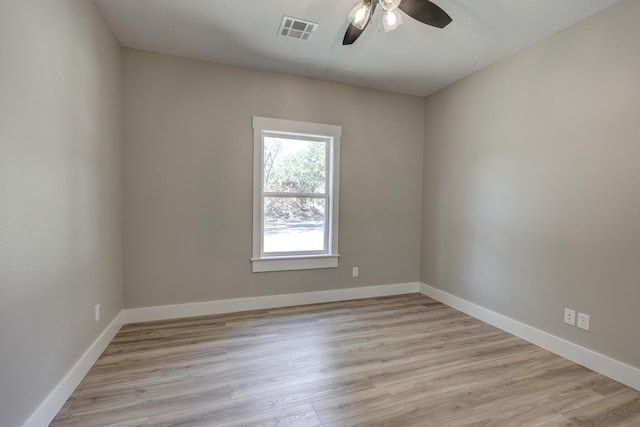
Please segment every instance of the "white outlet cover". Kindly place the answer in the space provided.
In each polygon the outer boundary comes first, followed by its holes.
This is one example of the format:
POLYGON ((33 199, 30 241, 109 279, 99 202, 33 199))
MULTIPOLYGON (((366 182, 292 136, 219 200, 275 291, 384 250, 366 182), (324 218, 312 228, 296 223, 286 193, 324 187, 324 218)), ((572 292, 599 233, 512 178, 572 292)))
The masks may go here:
POLYGON ((97 304, 95 307, 94 311, 95 313, 95 320, 97 323, 100 319, 100 304, 97 304))
POLYGON ((582 313, 578 313, 577 324, 578 327, 585 330, 589 330, 590 326, 590 316, 586 314, 582 313))
POLYGON ((576 314, 575 310, 570 310, 572 309, 565 308, 564 313, 564 322, 570 325, 575 326, 576 324, 576 314))

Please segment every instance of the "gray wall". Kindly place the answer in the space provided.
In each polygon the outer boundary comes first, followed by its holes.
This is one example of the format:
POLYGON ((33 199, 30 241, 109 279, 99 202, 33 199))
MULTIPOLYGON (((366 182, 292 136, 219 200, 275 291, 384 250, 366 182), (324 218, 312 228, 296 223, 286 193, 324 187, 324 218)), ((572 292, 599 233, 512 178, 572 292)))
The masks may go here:
POLYGON ((640 1, 628 0, 602 12, 426 99, 421 280, 425 283, 640 368, 640 166, 640 1), (591 314, 591 330, 587 332, 562 324, 564 306, 591 314))
POLYGON ((628 0, 442 91, 427 100, 332 83, 182 59, 124 49, 122 53, 92 2, 80 0, 0 2, 0 249, 0 425, 21 425, 122 308, 122 246, 124 250, 125 306, 136 307, 407 282, 418 280, 639 367, 640 288, 640 169, 636 164, 640 154, 640 48, 640 2, 628 0), (341 181, 340 269, 251 274, 251 116, 258 115, 343 125, 341 181), (592 315, 592 330, 587 333, 560 323, 565 305, 592 315), (102 321, 93 322, 93 305, 102 305, 102 321), (351 278, 351 266, 360 266, 360 278, 351 278), (125 193, 123 242, 122 198, 123 178, 125 193))
POLYGON ((418 98, 291 76, 232 67, 124 49, 125 267, 125 307, 149 306, 418 281, 419 266, 424 101, 418 98), (339 268, 290 272, 252 273, 249 259, 252 254, 252 115, 342 125, 339 249, 341 256, 339 268), (351 266, 360 266, 360 278, 351 278, 351 266))
POLYGON ((92 2, 80 0, 0 1, 0 246, 0 425, 10 427, 21 425, 36 408, 122 308, 122 236, 121 97, 121 54, 117 43, 92 2), (95 324, 93 310, 96 303, 101 303, 102 319, 95 324))

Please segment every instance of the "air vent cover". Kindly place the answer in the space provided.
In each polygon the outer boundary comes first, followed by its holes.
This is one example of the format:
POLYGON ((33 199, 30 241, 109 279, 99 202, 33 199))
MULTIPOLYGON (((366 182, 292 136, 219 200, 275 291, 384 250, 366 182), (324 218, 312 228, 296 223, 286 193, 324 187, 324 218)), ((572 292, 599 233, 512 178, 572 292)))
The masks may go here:
POLYGON ((287 16, 283 16, 283 18, 278 33, 280 36, 292 38, 300 40, 307 40, 314 32, 318 25, 319 24, 287 16))

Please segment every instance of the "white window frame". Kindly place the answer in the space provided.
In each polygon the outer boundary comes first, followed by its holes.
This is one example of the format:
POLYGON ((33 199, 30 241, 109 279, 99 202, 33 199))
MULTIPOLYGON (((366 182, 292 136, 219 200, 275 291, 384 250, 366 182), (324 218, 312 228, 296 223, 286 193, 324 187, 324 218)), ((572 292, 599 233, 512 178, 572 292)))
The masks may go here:
MULTIPOLYGON (((338 267, 338 259, 339 179, 341 126, 253 116, 254 149, 253 160, 253 255, 251 259, 253 272, 260 272, 309 269, 334 268, 338 267), (326 141, 328 146, 327 155, 327 183, 326 194, 321 198, 326 198, 325 210, 325 243, 326 251, 316 251, 273 253, 265 254, 263 250, 264 181, 264 172, 263 145, 265 136, 272 136, 282 135, 286 137, 299 137, 326 141)), ((268 194, 272 197, 278 194, 268 194)), ((308 197, 304 193, 301 197, 308 197)))

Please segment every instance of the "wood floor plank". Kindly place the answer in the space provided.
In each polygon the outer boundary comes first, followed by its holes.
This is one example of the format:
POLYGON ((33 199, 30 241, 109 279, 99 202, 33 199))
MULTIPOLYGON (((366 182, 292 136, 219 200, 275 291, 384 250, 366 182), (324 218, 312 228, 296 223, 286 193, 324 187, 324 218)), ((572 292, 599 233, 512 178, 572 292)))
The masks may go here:
POLYGON ((471 395, 473 390, 483 390, 490 377, 494 383, 499 383, 526 367, 533 360, 542 358, 543 363, 551 363, 555 356, 544 354, 541 350, 534 349, 530 351, 515 355, 507 360, 496 359, 473 365, 459 364, 452 364, 434 369, 429 375, 415 377, 401 381, 386 383, 374 383, 375 389, 354 393, 339 399, 332 398, 314 402, 314 406, 322 422, 329 422, 395 406, 400 402, 407 403, 446 396, 453 400, 468 406, 463 397, 471 395))
MULTIPOLYGON (((299 427, 315 427, 320 425, 320 422, 311 403, 302 405, 291 407, 234 420, 227 422, 222 422, 217 418, 205 418, 189 421, 181 421, 179 426, 188 427, 210 427, 212 426, 221 427, 274 426, 299 427)), ((167 414, 166 417, 171 420, 165 425, 175 425, 175 418, 172 418, 172 414, 167 414)), ((157 419, 152 421, 156 425, 162 425, 165 423, 159 424, 157 419)))
POLYGON ((578 425, 601 425, 640 426, 640 393, 630 389, 624 389, 617 393, 605 397, 592 403, 564 413, 565 417, 568 418, 578 425))
POLYGON ((195 426, 409 426, 640 426, 640 393, 457 311, 420 294, 403 295, 131 324, 121 329, 52 422, 52 426, 118 427, 186 425, 195 426))
POLYGON ((267 393, 255 394, 249 396, 208 404, 193 406, 184 411, 172 412, 150 417, 149 424, 155 424, 176 423, 180 424, 201 423, 212 425, 223 423, 235 422, 246 418, 252 414, 263 414, 296 406, 326 397, 344 395, 372 387, 370 383, 364 376, 358 375, 348 376, 317 381, 313 383, 278 389, 267 393))
POLYGON ((390 427, 401 426, 403 427, 415 425, 424 426, 444 426, 436 421, 439 414, 453 414, 469 409, 464 404, 452 398, 450 394, 447 393, 437 398, 432 397, 424 400, 413 400, 409 402, 397 401, 392 405, 386 405, 381 409, 358 413, 359 414, 346 418, 342 418, 323 423, 322 426, 341 427, 371 427, 386 426, 390 427))
MULTIPOLYGON (((250 417, 228 423, 219 424, 220 427, 225 427, 268 426, 314 427, 319 426, 320 422, 311 404, 307 404, 269 413, 250 417)), ((206 424, 207 427, 212 424, 206 424)))

